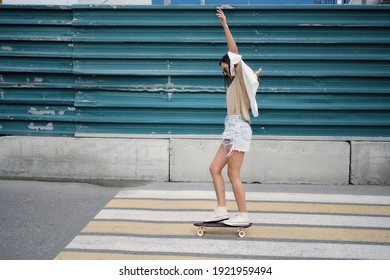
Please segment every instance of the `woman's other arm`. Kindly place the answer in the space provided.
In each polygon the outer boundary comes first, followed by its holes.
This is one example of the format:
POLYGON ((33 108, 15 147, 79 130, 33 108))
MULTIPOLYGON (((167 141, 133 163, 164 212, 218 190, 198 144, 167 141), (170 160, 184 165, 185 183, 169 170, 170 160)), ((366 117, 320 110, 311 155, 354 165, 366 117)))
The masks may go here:
POLYGON ((229 51, 233 53, 238 54, 238 49, 233 37, 228 26, 225 14, 224 13, 221 9, 218 9, 216 14, 219 18, 222 26, 224 30, 227 42, 228 48, 229 51))

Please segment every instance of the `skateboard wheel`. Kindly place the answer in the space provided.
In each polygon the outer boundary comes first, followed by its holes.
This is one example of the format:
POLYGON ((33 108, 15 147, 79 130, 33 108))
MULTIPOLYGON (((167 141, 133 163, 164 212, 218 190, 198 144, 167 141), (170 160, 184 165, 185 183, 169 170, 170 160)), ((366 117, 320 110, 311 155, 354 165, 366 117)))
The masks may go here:
POLYGON ((246 234, 245 231, 241 230, 238 232, 239 237, 241 238, 245 237, 246 234))
POLYGON ((197 231, 197 235, 201 237, 202 236, 204 235, 204 230, 200 229, 197 231))

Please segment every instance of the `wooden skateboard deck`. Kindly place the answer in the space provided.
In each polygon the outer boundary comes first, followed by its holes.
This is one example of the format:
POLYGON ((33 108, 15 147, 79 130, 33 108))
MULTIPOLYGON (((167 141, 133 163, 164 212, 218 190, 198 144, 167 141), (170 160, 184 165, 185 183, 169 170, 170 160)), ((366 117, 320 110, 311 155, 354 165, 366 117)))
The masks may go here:
POLYGON ((237 228, 237 230, 238 236, 242 238, 245 237, 246 233, 245 234, 245 229, 253 225, 250 223, 249 225, 243 226, 232 226, 226 225, 221 222, 209 222, 207 223, 203 222, 199 222, 201 223, 196 223, 193 225, 198 227, 197 235, 199 236, 203 236, 207 230, 208 227, 230 228, 237 228))

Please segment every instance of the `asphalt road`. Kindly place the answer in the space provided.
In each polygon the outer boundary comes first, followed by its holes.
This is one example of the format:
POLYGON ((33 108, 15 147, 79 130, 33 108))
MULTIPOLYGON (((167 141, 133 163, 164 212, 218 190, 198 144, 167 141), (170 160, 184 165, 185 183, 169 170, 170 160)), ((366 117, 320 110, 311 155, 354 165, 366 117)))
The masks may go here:
POLYGON ((67 183, 27 181, 0 181, 0 259, 7 260, 40 260, 53 259, 59 251, 63 249, 118 191, 116 187, 104 187, 81 183, 67 183))

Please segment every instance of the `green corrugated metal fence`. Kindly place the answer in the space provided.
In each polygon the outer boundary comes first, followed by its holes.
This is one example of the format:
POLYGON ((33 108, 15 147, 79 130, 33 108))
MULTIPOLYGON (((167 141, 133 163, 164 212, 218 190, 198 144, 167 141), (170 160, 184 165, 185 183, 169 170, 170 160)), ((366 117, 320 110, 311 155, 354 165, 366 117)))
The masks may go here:
MULTIPOLYGON (((134 6, 13 6, 1 5, 0 11, 0 135, 41 135, 126 134, 221 134, 226 113, 225 91, 218 61, 226 51, 225 37, 213 7, 197 6, 148 7, 134 6)), ((245 61, 254 68, 262 66, 262 81, 257 95, 260 118, 251 118, 254 135, 313 136, 390 136, 390 8, 385 6, 268 6, 239 6, 226 10, 230 27, 245 61)))

